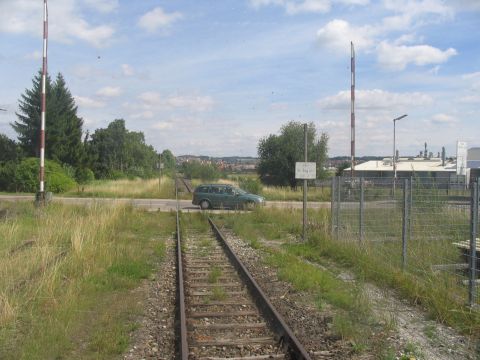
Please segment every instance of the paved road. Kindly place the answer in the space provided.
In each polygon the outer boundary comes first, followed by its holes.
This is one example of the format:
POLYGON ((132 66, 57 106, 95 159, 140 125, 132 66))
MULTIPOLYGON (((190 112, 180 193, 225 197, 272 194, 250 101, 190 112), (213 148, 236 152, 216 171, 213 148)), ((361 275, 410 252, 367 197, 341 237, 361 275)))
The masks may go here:
MULTIPOLYGON (((154 210, 165 211, 171 211, 176 209, 176 201, 172 199, 141 199, 111 198, 86 198, 64 197, 54 197, 52 201, 70 204, 87 205, 97 203, 109 203, 130 204, 135 207, 144 208, 154 211, 154 210)), ((299 209, 303 207, 302 202, 296 201, 266 201, 266 207, 289 208, 299 209)), ((15 202, 20 201, 34 201, 34 196, 26 195, 0 195, 0 203, 3 201, 15 202)), ((181 211, 200 211, 199 207, 192 205, 191 200, 180 200, 179 204, 181 211)), ((330 208, 330 202, 309 202, 308 207, 313 209, 326 208, 330 208)))

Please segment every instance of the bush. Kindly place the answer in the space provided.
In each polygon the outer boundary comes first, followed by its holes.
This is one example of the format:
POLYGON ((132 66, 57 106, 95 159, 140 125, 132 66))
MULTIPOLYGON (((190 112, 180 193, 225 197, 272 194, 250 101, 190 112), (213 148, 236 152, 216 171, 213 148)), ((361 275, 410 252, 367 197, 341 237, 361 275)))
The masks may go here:
MULTIPOLYGON (((37 192, 39 187, 38 172, 39 174, 39 159, 35 158, 26 158, 16 168, 16 172, 13 180, 15 184, 13 184, 16 191, 29 192, 37 192)), ((61 193, 73 189, 76 185, 75 180, 69 176, 67 174, 60 164, 53 161, 45 160, 45 190, 57 193, 61 193)))
POLYGON ((262 190, 262 185, 259 179, 255 178, 247 177, 240 177, 238 180, 239 187, 253 194, 261 194, 262 190))
POLYGON ((95 178, 93 171, 88 168, 78 168, 75 172, 75 178, 79 185, 80 184, 87 184, 93 181, 95 178))
POLYGON ((0 191, 15 191, 15 186, 13 180, 14 179, 17 165, 14 161, 10 161, 3 164, 0 164, 0 191))
POLYGON ((185 163, 182 164, 182 171, 185 177, 191 179, 212 180, 216 180, 220 178, 221 174, 217 167, 212 164, 202 164, 196 161, 185 163))

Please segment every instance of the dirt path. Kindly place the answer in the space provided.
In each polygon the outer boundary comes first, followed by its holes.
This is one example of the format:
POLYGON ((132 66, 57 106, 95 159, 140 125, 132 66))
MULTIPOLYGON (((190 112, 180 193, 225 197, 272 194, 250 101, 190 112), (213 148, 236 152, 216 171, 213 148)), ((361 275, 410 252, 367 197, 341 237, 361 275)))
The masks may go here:
POLYGON ((417 359, 434 360, 448 360, 453 359, 457 360, 476 359, 474 352, 475 345, 470 343, 469 339, 459 334, 453 329, 428 318, 426 313, 420 308, 412 305, 403 300, 400 300, 392 290, 386 289, 381 289, 374 285, 365 283, 364 287, 365 293, 369 300, 373 311, 378 318, 391 323, 394 327, 396 335, 390 340, 397 345, 396 348, 407 349, 415 355, 417 359))

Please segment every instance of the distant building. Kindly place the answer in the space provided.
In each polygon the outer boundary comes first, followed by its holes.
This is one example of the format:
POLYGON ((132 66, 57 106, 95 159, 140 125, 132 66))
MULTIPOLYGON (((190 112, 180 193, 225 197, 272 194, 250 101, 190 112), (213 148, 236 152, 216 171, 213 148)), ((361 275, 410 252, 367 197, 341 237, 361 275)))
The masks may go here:
POLYGON ((469 148, 467 155, 467 166, 470 170, 470 178, 471 180, 480 178, 480 147, 469 148))
MULTIPOLYGON (((452 175, 456 178, 456 162, 450 159, 446 160, 443 164, 441 158, 428 158, 428 159, 417 157, 419 158, 398 158, 396 165, 397 179, 408 178, 415 176, 419 178, 428 178, 433 180, 449 182, 453 181, 452 175)), ((389 178, 393 177, 393 169, 392 158, 385 158, 382 160, 374 160, 355 165, 355 177, 361 177, 389 178)), ((349 172, 350 168, 344 169, 344 174, 349 172)))

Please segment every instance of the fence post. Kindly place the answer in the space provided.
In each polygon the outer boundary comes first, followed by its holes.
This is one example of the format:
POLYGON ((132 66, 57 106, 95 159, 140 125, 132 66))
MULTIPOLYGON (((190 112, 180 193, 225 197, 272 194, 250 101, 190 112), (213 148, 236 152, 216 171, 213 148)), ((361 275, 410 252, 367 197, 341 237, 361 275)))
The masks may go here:
POLYGON ((402 229, 402 270, 405 270, 406 266, 407 258, 407 235, 408 231, 407 227, 408 223, 408 206, 407 202, 408 196, 408 179, 404 179, 403 194, 403 206, 402 229))
POLYGON ((412 235, 413 231, 412 228, 413 228, 412 224, 413 204, 414 181, 414 177, 410 177, 409 193, 408 210, 408 238, 410 241, 413 237, 412 235))
POLYGON ((336 238, 338 241, 339 237, 340 219, 341 195, 341 177, 337 177, 337 198, 336 217, 336 238))
POLYGON ((332 179, 331 186, 331 234, 332 238, 333 238, 335 227, 335 219, 336 193, 336 181, 337 177, 335 175, 332 179))
POLYGON ((478 181, 474 183, 471 192, 471 230, 470 247, 469 270, 469 304, 472 308, 475 304, 476 300, 476 241, 478 230, 478 221, 479 199, 479 185, 478 181))
POLYGON ((364 228, 364 179, 362 176, 360 179, 360 188, 359 215, 359 240, 360 244, 363 240, 364 228))

